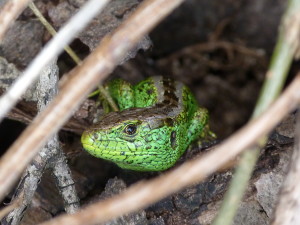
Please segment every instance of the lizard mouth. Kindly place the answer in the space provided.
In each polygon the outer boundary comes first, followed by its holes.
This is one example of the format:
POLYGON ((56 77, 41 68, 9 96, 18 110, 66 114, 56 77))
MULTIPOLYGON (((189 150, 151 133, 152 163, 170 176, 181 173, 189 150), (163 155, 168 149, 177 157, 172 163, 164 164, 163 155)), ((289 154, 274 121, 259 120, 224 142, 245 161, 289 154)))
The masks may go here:
POLYGON ((94 136, 92 133, 88 132, 84 132, 81 137, 81 142, 83 146, 83 147, 87 152, 96 157, 114 161, 117 162, 124 162, 125 159, 129 159, 132 157, 150 157, 157 156, 160 154, 157 152, 149 150, 145 151, 143 150, 145 149, 129 149, 128 145, 124 145, 123 148, 120 148, 115 145, 110 145, 109 142, 118 143, 123 141, 112 140, 106 139, 99 139, 95 140, 94 136))
POLYGON ((173 165, 168 162, 167 163, 163 162, 163 164, 160 161, 157 162, 157 158, 164 158, 162 154, 154 149, 147 149, 141 146, 138 148, 130 147, 126 144, 122 145, 122 144, 119 145, 117 144, 124 141, 112 140, 99 140, 99 136, 96 141, 94 134, 90 132, 84 132, 81 137, 81 141, 84 149, 90 154, 95 157, 104 159, 116 163, 120 167, 124 169, 143 171, 158 171, 162 170, 157 164, 161 164, 164 166, 163 170, 166 169, 173 165), (110 145, 109 142, 114 142, 110 145))

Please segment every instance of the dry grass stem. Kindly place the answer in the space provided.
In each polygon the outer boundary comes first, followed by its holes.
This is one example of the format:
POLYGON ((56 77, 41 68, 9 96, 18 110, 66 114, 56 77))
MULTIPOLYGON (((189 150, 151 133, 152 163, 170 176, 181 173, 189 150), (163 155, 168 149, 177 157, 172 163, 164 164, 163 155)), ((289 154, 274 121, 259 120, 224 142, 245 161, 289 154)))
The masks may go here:
POLYGON ((13 210, 18 207, 22 204, 23 196, 24 198, 24 193, 22 193, 22 194, 17 197, 19 198, 14 199, 10 204, 0 210, 0 221, 9 213, 13 210))
MULTIPOLYGON (((54 28, 47 20, 42 14, 39 10, 34 3, 35 2, 31 2, 29 5, 29 7, 36 16, 44 26, 51 35, 54 36, 58 33, 56 31, 54 28)), ((65 52, 66 51, 76 64, 78 64, 82 61, 81 60, 71 48, 68 45, 64 47, 65 52)))
POLYGON ((26 166, 37 153, 42 146, 64 123, 69 118, 72 111, 76 109, 83 100, 94 87, 111 72, 114 67, 118 63, 131 47, 132 47, 161 20, 165 17, 184 0, 149 0, 143 2, 139 8, 135 12, 114 34, 101 41, 101 45, 78 67, 72 72, 70 77, 59 94, 49 105, 43 112, 39 114, 33 122, 22 134, 7 151, 0 161, 0 197, 2 200, 13 184, 18 178, 26 166))
POLYGON ((97 13, 102 10, 108 1, 109 0, 103 0, 99 2, 98 0, 90 0, 81 8, 75 16, 70 19, 70 20, 60 31, 43 49, 38 55, 30 64, 26 70, 24 71, 23 75, 19 77, 9 89, 0 99, 0 122, 3 118, 7 114, 20 98, 21 96, 26 90, 37 78, 42 69, 52 60, 60 53, 62 52, 65 46, 69 44, 74 37, 78 34, 97 13))
POLYGON ((26 7, 30 1, 31 0, 9 0, 4 6, 0 12, 0 25, 1 23, 0 30, 0 43, 3 38, 5 33, 13 23, 14 21, 26 7))
MULTIPOLYGON (((72 213, 79 209, 79 199, 76 192, 74 182, 71 176, 71 172, 68 166, 57 134, 52 136, 27 168, 20 181, 18 186, 15 191, 13 199, 18 199, 22 196, 19 206, 17 207, 9 213, 3 222, 13 225, 19 224, 29 206, 31 205, 33 197, 44 172, 45 168, 51 168, 60 193, 64 200, 65 212, 72 213)), ((40 75, 36 90, 38 99, 37 104, 38 111, 41 112, 53 98, 57 95, 58 89, 58 68, 55 60, 44 69, 40 75)))
POLYGON ((251 121, 250 123, 228 139, 213 151, 209 152, 202 157, 185 163, 181 166, 169 172, 164 175, 147 182, 141 182, 132 186, 128 190, 121 194, 110 199, 96 203, 87 207, 83 210, 73 215, 64 215, 43 224, 44 225, 73 224, 71 225, 88 224, 93 224, 106 221, 122 215, 142 208, 157 201, 166 196, 175 192, 188 185, 191 185, 202 180, 226 164, 230 160, 249 147, 255 145, 259 139, 271 131, 286 115, 297 107, 300 102, 300 72, 293 82, 275 103, 261 116, 256 119, 251 121))

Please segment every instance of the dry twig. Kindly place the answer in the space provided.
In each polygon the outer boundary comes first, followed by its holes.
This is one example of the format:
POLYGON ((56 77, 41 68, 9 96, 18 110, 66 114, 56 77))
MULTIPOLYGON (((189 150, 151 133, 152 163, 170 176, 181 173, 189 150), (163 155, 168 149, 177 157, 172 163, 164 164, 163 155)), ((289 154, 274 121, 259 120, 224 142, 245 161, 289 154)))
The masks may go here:
MULTIPOLYGON (((58 138, 55 136, 48 141, 48 142, 31 164, 27 168, 20 181, 17 189, 13 198, 14 200, 19 199, 18 201, 20 202, 19 206, 12 210, 5 219, 6 222, 13 225, 19 224, 20 221, 26 209, 31 202, 47 163, 48 159, 57 153, 58 138)), ((58 69, 55 60, 45 68, 40 75, 40 79, 37 86, 38 92, 37 94, 38 98, 37 106, 39 111, 43 110, 45 107, 47 102, 51 100, 57 93, 58 69)))
MULTIPOLYGON (((43 149, 38 154, 22 176, 15 194, 13 202, 18 201, 19 205, 12 210, 5 219, 8 224, 17 225, 23 217, 26 210, 31 203, 35 192, 44 172, 44 170, 47 166, 51 167, 61 194, 64 200, 66 212, 73 213, 79 208, 79 199, 76 192, 70 169, 66 163, 66 159, 60 146, 57 133, 47 142, 47 143, 43 149), (52 164, 48 164, 51 160, 52 164)), ((58 72, 58 68, 55 60, 45 68, 41 74, 37 87, 37 95, 38 99, 37 106, 38 110, 42 111, 55 96, 57 94, 58 72)))
MULTIPOLYGON (((29 5, 30 8, 40 21, 45 27, 52 36, 55 36, 57 33, 55 29, 53 27, 42 14, 33 2, 32 1, 29 5)), ((118 111, 118 107, 114 101, 104 88, 102 85, 99 85, 98 89, 101 94, 102 95, 106 98, 108 102, 114 111, 118 111)), ((65 46, 64 49, 77 65, 78 65, 82 62, 78 55, 76 54, 70 46, 65 46)))
POLYGON ((22 202, 22 196, 18 197, 20 198, 15 199, 8 205, 3 208, 1 208, 0 213, 0 221, 9 213, 16 208, 19 207, 22 202))
POLYGON ((1 23, 0 30, 0 41, 1 41, 5 33, 8 29, 13 23, 14 21, 26 7, 30 1, 31 0, 10 0, 5 4, 0 13, 0 25, 1 23))
MULTIPOLYGON (((56 31, 52 26, 42 14, 39 10, 34 3, 35 2, 31 2, 29 5, 29 7, 36 16, 44 26, 51 35, 54 36, 58 33, 56 31)), ((73 50, 68 45, 64 47, 64 49, 69 55, 73 60, 75 62, 78 64, 82 61, 80 59, 73 50)))
POLYGON ((25 167, 36 154, 41 146, 45 143, 47 139, 57 131, 69 117, 73 110, 81 103, 84 98, 96 85, 101 80, 105 78, 128 50, 132 47, 152 28, 184 0, 160 0, 152 1, 148 0, 143 2, 141 6, 135 12, 114 34, 101 41, 101 45, 83 62, 81 66, 72 71, 68 81, 59 94, 43 112, 37 116, 33 122, 21 135, 1 159, 0 164, 0 197, 2 200, 6 193, 16 180, 25 167))
POLYGON ((25 71, 22 76, 19 77, 10 88, 0 99, 0 122, 4 117, 11 109, 25 92, 29 85, 33 83, 38 76, 42 69, 60 53, 62 52, 64 48, 87 24, 98 12, 102 10, 108 1, 109 0, 103 0, 99 2, 98 0, 89 0, 79 11, 60 31, 43 49, 39 54, 32 62, 25 71))
POLYGON ((142 208, 164 197, 177 191, 186 186, 202 180, 226 164, 227 162, 247 148, 256 144, 260 137, 270 132, 277 124, 281 120, 290 112, 296 108, 300 102, 300 72, 293 82, 281 96, 266 112, 233 135, 213 151, 209 152, 204 156, 185 163, 181 166, 159 177, 147 182, 141 182, 132 186, 123 193, 110 199, 88 206, 83 210, 73 215, 64 215, 43 224, 44 225, 73 224, 71 225, 88 224, 92 224, 107 221, 111 219, 142 208))
MULTIPOLYGON (((255 118, 267 109, 277 97, 280 93, 283 87, 294 56, 298 50, 299 44, 299 35, 294 35, 299 33, 300 21, 299 13, 300 11, 300 0, 289 0, 286 11, 282 18, 278 38, 266 76, 260 95, 253 113, 252 118, 255 118)), ((228 190, 226 194, 218 215, 215 219, 213 225, 231 225, 245 191, 255 166, 260 154, 260 149, 267 143, 267 136, 262 136, 258 145, 254 148, 249 149, 248 151, 244 152, 234 174, 228 190)))

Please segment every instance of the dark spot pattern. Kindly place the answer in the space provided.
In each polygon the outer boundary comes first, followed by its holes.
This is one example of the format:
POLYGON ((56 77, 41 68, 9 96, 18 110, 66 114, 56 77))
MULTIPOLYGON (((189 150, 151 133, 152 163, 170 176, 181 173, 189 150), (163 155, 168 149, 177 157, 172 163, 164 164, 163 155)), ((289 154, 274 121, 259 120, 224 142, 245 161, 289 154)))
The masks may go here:
POLYGON ((173 105, 176 106, 178 105, 179 100, 175 93, 175 85, 174 80, 173 80, 169 78, 164 78, 162 79, 164 90, 164 97, 163 104, 173 105))
POLYGON ((175 151, 176 145, 176 131, 172 131, 170 136, 170 140, 171 146, 175 151))
POLYGON ((171 127, 175 124, 174 123, 173 119, 169 118, 167 118, 164 120, 166 125, 170 127, 171 127))

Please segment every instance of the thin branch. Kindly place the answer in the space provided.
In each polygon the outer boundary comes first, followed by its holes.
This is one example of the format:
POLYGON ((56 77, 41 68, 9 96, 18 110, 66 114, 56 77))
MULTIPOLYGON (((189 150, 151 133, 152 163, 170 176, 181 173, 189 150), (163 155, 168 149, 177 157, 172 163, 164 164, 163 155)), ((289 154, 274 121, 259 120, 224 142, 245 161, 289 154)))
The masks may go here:
POLYGON ((63 197, 65 210, 68 213, 72 213, 70 214, 77 212, 80 206, 79 202, 79 198, 76 191, 75 187, 75 183, 72 177, 72 175, 71 170, 67 163, 67 159, 60 146, 58 154, 57 153, 54 157, 54 161, 51 167, 52 167, 52 172, 54 175, 56 182, 58 188, 61 196, 63 197))
POLYGON ((0 122, 4 117, 11 109, 16 103, 29 86, 29 85, 33 83, 38 76, 42 69, 60 53, 61 53, 63 49, 87 24, 97 13, 102 10, 108 1, 109 0, 104 0, 100 1, 96 0, 90 0, 81 8, 75 16, 70 19, 70 20, 60 31, 43 49, 38 55, 31 63, 25 71, 23 75, 19 77, 5 94, 0 99, 0 122))
MULTIPOLYGON (((262 90, 253 114, 252 118, 256 117, 266 110, 277 97, 281 91, 287 76, 293 57, 299 46, 299 36, 295 35, 291 35, 291 33, 299 33, 300 27, 300 17, 294 16, 300 13, 300 0, 290 0, 286 12, 281 21, 279 36, 275 48, 262 90), (294 19, 298 17, 298 21, 294 19)), ((243 154, 234 174, 228 190, 224 198, 220 211, 214 221, 213 225, 231 225, 235 215, 248 184, 259 156, 260 150, 266 143, 267 137, 265 136, 260 138, 259 144, 256 148, 250 149, 243 154)))
MULTIPOLYGON (((60 193, 63 199, 65 204, 65 208, 66 212, 70 213, 74 213, 79 207, 79 199, 76 192, 74 182, 71 176, 71 170, 67 164, 65 155, 59 142, 58 134, 56 133, 47 143, 46 145, 35 159, 33 165, 41 164, 47 167, 52 160, 51 167, 60 193)), ((47 106, 57 94, 58 90, 58 82, 59 78, 58 73, 58 68, 55 60, 53 64, 48 67, 48 70, 44 70, 44 73, 41 75, 37 86, 38 102, 37 104, 39 112, 45 109, 47 106)), ((44 170, 37 167, 36 170, 40 170, 36 173, 42 175, 44 170)), ((34 192, 34 190, 28 190, 28 192, 34 192)), ((29 203, 31 202, 32 198, 28 199, 29 203)), ((39 181, 42 177, 38 177, 39 181)), ((34 177, 34 173, 32 177, 34 177)))
POLYGON ((230 160, 249 147, 255 144, 260 137, 270 132, 287 114, 295 109, 300 102, 300 72, 293 82, 275 103, 264 113, 259 117, 251 122, 214 149, 213 151, 209 152, 202 156, 187 162, 181 166, 165 173, 164 175, 145 182, 140 182, 133 185, 124 192, 111 198, 91 205, 73 215, 64 215, 48 222, 43 223, 42 225, 58 225, 70 224, 75 225, 86 224, 92 224, 104 222, 125 214, 138 210, 155 202, 177 191, 186 186, 194 184, 204 179, 224 166, 230 160))
POLYGON ((259 115, 267 109, 280 93, 284 84, 287 75, 294 56, 299 47, 300 43, 299 36, 294 36, 290 34, 296 30, 300 31, 300 0, 290 0, 285 14, 282 19, 279 32, 279 36, 272 56, 270 66, 268 71, 266 75, 266 80, 263 85, 262 91, 258 100, 258 102, 252 117, 255 117, 259 115), (291 40, 291 36, 295 37, 291 40), (297 46, 295 42, 299 44, 297 46))
POLYGON ((72 71, 68 81, 65 84, 58 95, 49 105, 44 111, 37 116, 31 125, 27 128, 7 151, 0 161, 0 199, 3 199, 7 192, 20 175, 23 170, 36 154, 49 137, 53 135, 64 123, 70 116, 70 115, 94 87, 110 73, 114 67, 119 62, 129 49, 133 46, 161 20, 165 17, 184 0, 146 0, 140 6, 125 22, 115 33, 103 39, 99 47, 95 49, 93 53, 88 56, 81 66, 72 71))
MULTIPOLYGON (((32 1, 29 5, 30 8, 34 13, 40 21, 46 28, 51 35, 54 36, 58 33, 56 31, 53 27, 41 13, 34 3, 32 1)), ((107 101, 114 111, 118 111, 118 108, 116 104, 112 98, 102 85, 99 85, 98 89, 101 94, 107 101)), ((68 55, 72 58, 74 62, 78 65, 82 62, 78 55, 73 51, 71 47, 67 45, 64 48, 68 55)))
MULTIPOLYGON (((31 164, 27 168, 21 179, 14 195, 13 200, 20 199, 20 205, 10 212, 6 218, 5 217, 6 222, 12 225, 16 225, 19 224, 26 210, 31 203, 33 197, 48 161, 52 156, 57 154, 58 144, 59 146, 57 135, 56 135, 50 139, 45 146, 39 153, 35 158, 31 164)), ((47 65, 40 75, 39 83, 38 81, 37 86, 37 99, 38 97, 37 105, 38 111, 42 111, 46 106, 47 103, 50 102, 57 93, 58 72, 58 68, 55 59, 51 64, 47 65)))
MULTIPOLYGON (((44 170, 48 165, 50 160, 54 162, 49 165, 53 168, 53 172, 56 178, 60 192, 65 202, 65 208, 68 213, 74 213, 79 207, 79 200, 74 185, 70 170, 65 161, 65 157, 59 143, 57 133, 49 140, 43 149, 42 149, 23 175, 16 192, 13 202, 17 200, 20 204, 15 208, 9 214, 5 219, 8 224, 15 225, 19 224, 26 210, 31 203, 39 182, 43 174, 44 170)), ((58 79, 58 68, 55 61, 46 67, 41 74, 37 87, 37 94, 38 100, 37 105, 38 111, 42 111, 46 106, 54 97, 57 93, 58 79)))
MULTIPOLYGON (((67 162, 65 155, 59 143, 57 134, 55 134, 53 138, 51 139, 55 141, 56 146, 52 146, 53 150, 49 148, 47 152, 44 153, 48 157, 44 157, 45 164, 49 164, 50 159, 52 161, 51 166, 53 175, 54 175, 59 192, 63 199, 65 204, 64 205, 67 213, 74 213, 80 208, 79 199, 75 188, 75 184, 71 174, 72 174, 67 162)), ((32 1, 29 5, 30 8, 52 36, 56 36, 57 32, 41 13, 32 1)), ((81 63, 81 60, 73 50, 67 45, 64 49, 74 61, 77 65, 81 63)), ((50 81, 46 79, 50 79, 51 78, 46 76, 43 80, 43 84, 40 80, 40 92, 46 92, 50 82, 50 81)), ((49 96, 47 93, 47 97, 41 104, 39 100, 39 105, 43 104, 43 110, 46 106, 45 101, 47 105, 54 97, 54 95, 49 96)), ((55 84, 53 84, 52 90, 55 90, 55 95, 57 92, 57 88, 58 76, 55 84)), ((48 93, 51 91, 49 89, 48 93)), ((38 99, 43 99, 42 97, 38 99)))
MULTIPOLYGON (((13 202, 17 200, 20 204, 16 207, 8 214, 6 218, 4 218, 5 222, 12 225, 16 225, 19 224, 26 210, 31 203, 35 192, 42 176, 47 163, 49 156, 54 154, 49 153, 49 149, 53 151, 54 149, 56 152, 57 139, 54 140, 50 140, 46 145, 41 151, 39 155, 36 157, 31 165, 27 167, 26 171, 20 180, 17 190, 14 197, 13 202)), ((5 224, 3 220, 2 222, 5 224)))
POLYGON ((291 160, 289 171, 280 193, 279 202, 273 215, 274 215, 272 225, 289 225, 300 224, 300 181, 299 177, 300 171, 300 111, 298 111, 297 120, 295 130, 296 130, 295 135, 295 144, 293 154, 291 160))
POLYGON ((20 204, 22 204, 22 196, 18 197, 20 198, 13 199, 15 200, 13 201, 8 205, 3 208, 1 208, 0 213, 0 221, 9 213, 16 208, 19 207, 20 204))
POLYGON ((2 40, 5 33, 13 23, 14 21, 21 13, 26 7, 30 1, 31 0, 10 0, 5 4, 0 13, 0 25, 1 23, 0 30, 0 41, 2 40))
MULTIPOLYGON (((29 7, 40 21, 45 27, 49 33, 53 36, 55 36, 57 33, 55 29, 53 27, 46 19, 39 10, 34 3, 35 2, 32 2, 28 4, 29 7)), ((71 46, 66 45, 64 48, 65 52, 66 51, 76 64, 82 63, 81 62, 81 60, 76 54, 70 47, 71 46)))

